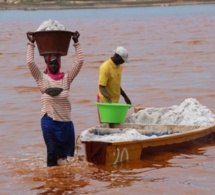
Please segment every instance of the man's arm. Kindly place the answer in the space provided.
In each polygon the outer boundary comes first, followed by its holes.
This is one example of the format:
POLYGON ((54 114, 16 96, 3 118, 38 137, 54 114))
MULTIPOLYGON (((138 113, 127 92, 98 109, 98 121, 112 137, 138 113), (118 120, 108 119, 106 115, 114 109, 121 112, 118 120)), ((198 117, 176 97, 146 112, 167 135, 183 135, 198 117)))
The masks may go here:
POLYGON ((105 86, 99 85, 99 89, 101 93, 107 100, 107 102, 111 103, 112 102, 110 97, 106 90, 105 91, 105 86))
POLYGON ((122 88, 120 86, 120 93, 124 98, 124 99, 127 104, 131 104, 131 101, 130 100, 122 88))

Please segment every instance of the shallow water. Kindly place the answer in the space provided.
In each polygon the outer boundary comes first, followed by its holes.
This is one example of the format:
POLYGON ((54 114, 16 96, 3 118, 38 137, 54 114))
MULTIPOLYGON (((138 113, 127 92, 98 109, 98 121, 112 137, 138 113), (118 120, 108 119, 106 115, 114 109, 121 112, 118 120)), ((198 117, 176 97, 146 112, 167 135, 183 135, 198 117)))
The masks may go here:
MULTIPOLYGON (((59 20, 68 30, 78 30, 81 34, 80 40, 85 59, 84 67, 71 86, 72 108, 72 116, 77 136, 85 129, 98 124, 97 111, 95 105, 97 89, 98 71, 100 64, 111 56, 116 46, 121 45, 127 48, 129 52, 130 63, 124 65, 122 87, 130 98, 134 106, 147 106, 160 107, 178 105, 185 99, 191 97, 196 99, 202 104, 211 109, 215 107, 214 92, 215 52, 215 5, 200 5, 196 6, 189 6, 107 9, 62 10, 44 11, 0 11, 1 32, 0 37, 0 58, 1 78, 0 87, 2 91, 0 98, 0 150, 0 176, 1 194, 110 194, 114 193, 121 194, 129 193, 138 194, 214 194, 215 172, 215 140, 174 152, 164 152, 139 161, 121 164, 114 166, 95 166, 84 161, 84 147, 79 143, 80 148, 79 153, 81 160, 68 167, 47 168, 45 161, 46 152, 40 128, 40 95, 35 82, 32 78, 26 65, 26 31, 35 31, 44 20, 51 19, 59 20)), ((66 71, 73 62, 74 50, 71 43, 68 56, 62 58, 62 70, 66 71)), ((36 47, 35 52, 35 60, 41 69, 45 69, 43 59, 39 55, 36 47)), ((128 113, 133 112, 132 107, 128 113)))

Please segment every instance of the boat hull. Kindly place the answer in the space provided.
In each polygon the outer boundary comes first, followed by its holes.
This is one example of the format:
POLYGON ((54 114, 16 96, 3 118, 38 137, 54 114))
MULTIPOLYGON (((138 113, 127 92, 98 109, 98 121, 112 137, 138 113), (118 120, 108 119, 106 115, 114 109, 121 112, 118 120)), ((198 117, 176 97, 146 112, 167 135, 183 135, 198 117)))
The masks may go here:
POLYGON ((144 158, 144 151, 157 151, 162 148, 167 148, 175 146, 176 149, 180 144, 198 143, 207 140, 209 137, 213 139, 215 132, 215 125, 207 127, 186 126, 174 125, 152 125, 130 124, 120 124, 122 125, 117 125, 113 128, 110 128, 97 126, 89 129, 92 132, 96 130, 96 132, 105 133, 105 132, 110 133, 119 132, 123 129, 128 127, 137 129, 138 131, 142 133, 157 132, 161 133, 166 131, 171 133, 166 136, 159 136, 155 138, 151 138, 142 140, 118 141, 100 141, 82 140, 82 142, 85 146, 86 156, 86 161, 96 164, 104 164, 108 165, 115 164, 126 161, 135 160, 139 159, 144 158))

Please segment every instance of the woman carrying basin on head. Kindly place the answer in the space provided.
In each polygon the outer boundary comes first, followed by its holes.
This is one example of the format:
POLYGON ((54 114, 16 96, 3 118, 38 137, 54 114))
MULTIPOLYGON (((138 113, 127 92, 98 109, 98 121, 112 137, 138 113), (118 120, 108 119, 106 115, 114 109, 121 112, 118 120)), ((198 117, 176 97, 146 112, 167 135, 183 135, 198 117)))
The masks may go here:
POLYGON ((56 54, 52 54, 44 56, 44 58, 46 65, 46 72, 41 72, 37 66, 34 61, 34 48, 35 36, 31 33, 27 32, 27 37, 30 42, 27 45, 27 63, 31 73, 37 84, 40 90, 41 94, 41 102, 42 106, 41 111, 41 126, 43 135, 47 150, 47 166, 54 166, 67 163, 67 156, 74 156, 75 140, 75 136, 74 127, 73 123, 71 119, 71 106, 70 99, 69 95, 70 85, 79 72, 83 64, 83 56, 79 41, 78 41, 80 34, 76 31, 72 37, 74 43, 73 45, 75 49, 75 61, 73 65, 67 73, 60 72, 61 64, 61 56, 56 54))

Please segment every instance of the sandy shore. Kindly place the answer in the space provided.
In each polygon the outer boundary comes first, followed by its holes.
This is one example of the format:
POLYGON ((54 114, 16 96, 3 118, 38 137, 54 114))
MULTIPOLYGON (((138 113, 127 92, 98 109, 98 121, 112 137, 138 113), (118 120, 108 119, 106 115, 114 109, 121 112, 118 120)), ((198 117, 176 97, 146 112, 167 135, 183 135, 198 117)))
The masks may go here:
POLYGON ((88 9, 107 8, 114 8, 133 7, 140 7, 159 6, 167 6, 186 5, 206 4, 215 4, 215 0, 201 1, 194 1, 190 0, 192 1, 177 1, 169 3, 165 3, 167 2, 165 1, 162 3, 133 2, 125 3, 105 3, 87 3, 66 4, 58 3, 54 1, 48 3, 32 4, 29 3, 23 4, 22 3, 16 4, 0 3, 0 10, 24 10, 28 11, 32 10, 36 10, 65 9, 88 9))

